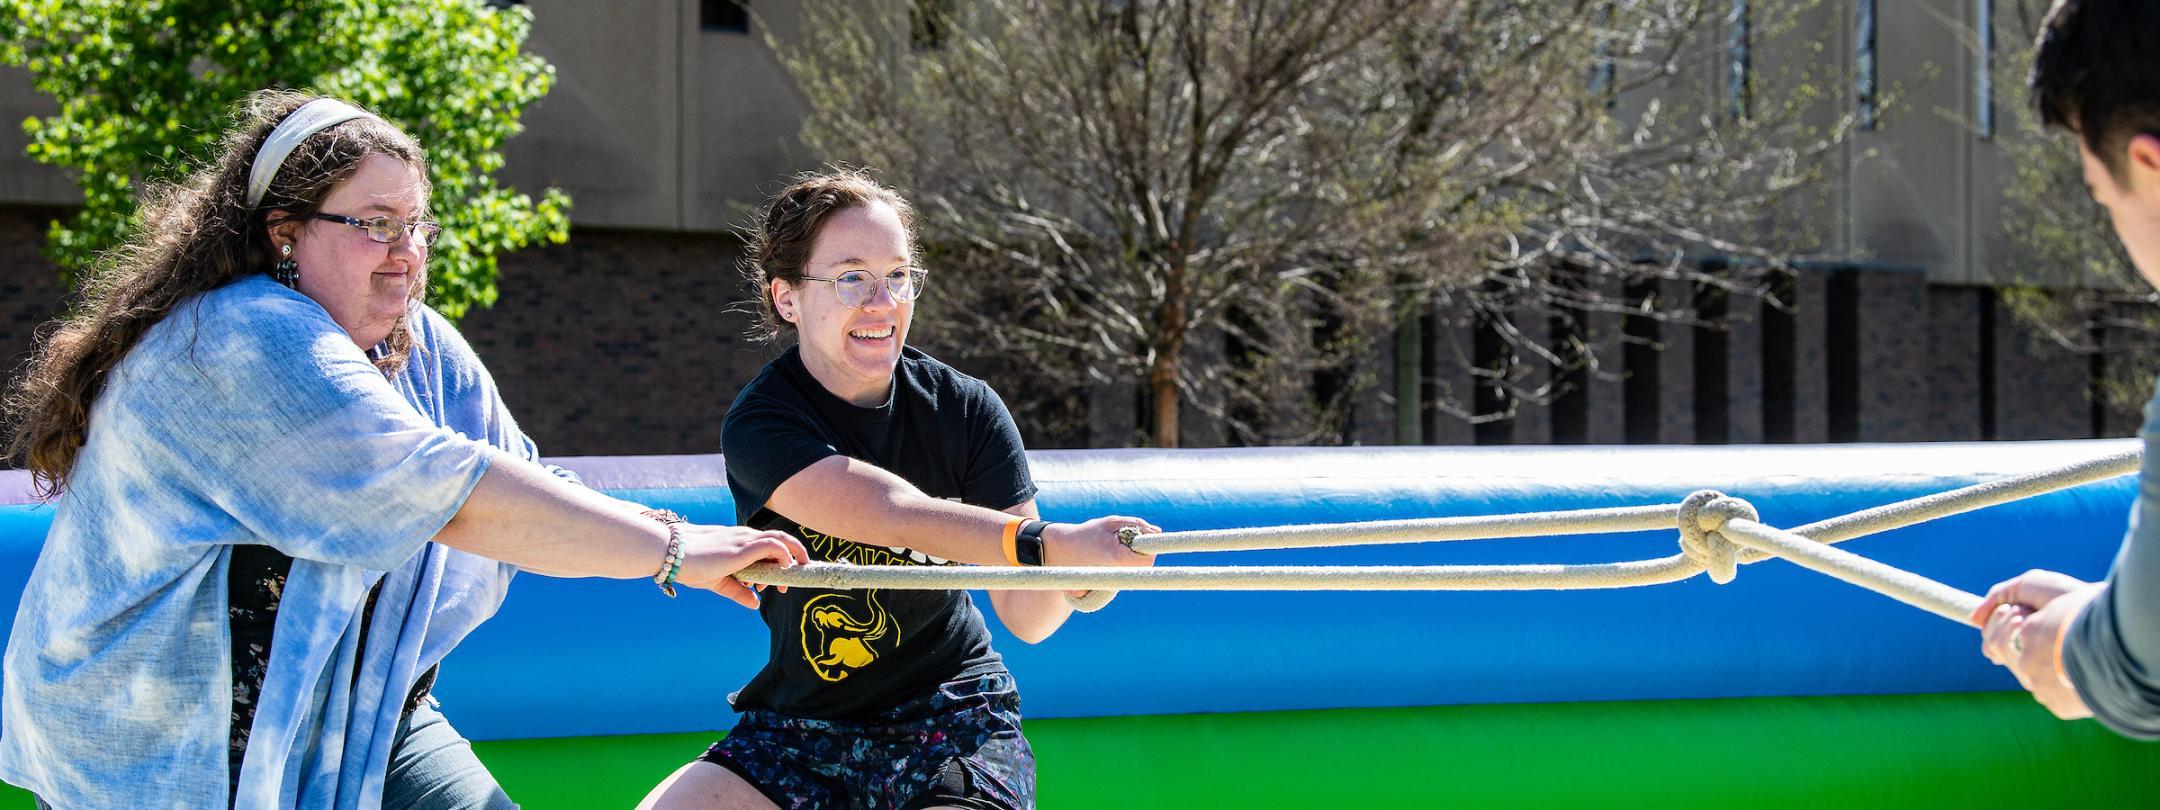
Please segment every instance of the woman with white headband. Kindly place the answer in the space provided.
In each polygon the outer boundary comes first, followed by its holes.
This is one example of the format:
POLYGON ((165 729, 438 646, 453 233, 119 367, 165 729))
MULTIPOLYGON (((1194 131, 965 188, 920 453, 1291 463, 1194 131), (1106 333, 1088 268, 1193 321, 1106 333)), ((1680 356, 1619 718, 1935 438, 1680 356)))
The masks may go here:
POLYGON ((340 101, 267 90, 250 98, 214 165, 149 196, 133 237, 107 260, 7 394, 8 451, 59 498, 52 528, 22 598, 0 677, 0 776, 54 807, 515 807, 426 695, 437 662, 498 606, 515 567, 567 576, 650 578, 670 596, 677 585, 710 589, 751 606, 757 597, 731 575, 756 561, 791 565, 808 554, 785 533, 694 525, 589 491, 542 466, 468 346, 448 323, 421 303, 426 255, 440 228, 427 219, 429 188, 419 145, 381 119, 340 101))

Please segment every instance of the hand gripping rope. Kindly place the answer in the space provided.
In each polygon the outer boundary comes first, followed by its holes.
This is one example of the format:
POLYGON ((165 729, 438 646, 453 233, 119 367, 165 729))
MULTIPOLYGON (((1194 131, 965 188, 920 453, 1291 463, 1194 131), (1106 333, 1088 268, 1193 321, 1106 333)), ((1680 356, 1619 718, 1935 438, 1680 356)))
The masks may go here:
POLYGON ((2135 472, 2142 452, 2130 450, 2051 470, 2025 474, 1868 509, 1787 530, 1762 524, 1750 503, 1712 491, 1695 492, 1679 504, 1514 514, 1124 535, 1127 546, 1146 554, 1325 547, 1634 532, 1678 526, 1681 553, 1658 559, 1575 565, 1072 567, 908 567, 813 563, 788 569, 760 563, 736 575, 745 583, 831 589, 937 589, 1090 590, 1089 596, 1068 601, 1081 610, 1099 610, 1117 590, 1567 590, 1645 586, 1680 581, 1707 571, 1714 583, 1731 583, 1739 566, 1778 557, 1964 624, 1983 598, 1903 570, 1832 547, 1835 543, 2135 472))

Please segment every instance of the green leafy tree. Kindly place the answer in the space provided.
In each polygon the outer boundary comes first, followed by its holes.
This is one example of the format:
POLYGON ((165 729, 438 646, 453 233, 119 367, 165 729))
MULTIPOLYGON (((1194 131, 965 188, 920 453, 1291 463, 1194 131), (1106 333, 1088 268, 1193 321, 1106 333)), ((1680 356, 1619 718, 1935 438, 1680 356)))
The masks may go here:
POLYGON ((313 0, 0 0, 0 62, 29 69, 38 90, 59 100, 59 114, 25 121, 31 158, 71 171, 85 189, 84 209, 71 220, 50 226, 49 253, 68 273, 84 272, 124 237, 136 214, 135 188, 143 184, 176 180, 208 160, 238 101, 257 88, 288 87, 345 98, 377 111, 412 134, 429 151, 434 213, 446 230, 431 254, 432 303, 452 318, 496 300, 497 254, 541 241, 560 243, 568 239, 568 196, 552 187, 538 200, 496 185, 502 142, 521 131, 519 111, 551 89, 554 69, 540 57, 519 50, 531 27, 530 12, 520 5, 499 9, 477 0, 313 0))

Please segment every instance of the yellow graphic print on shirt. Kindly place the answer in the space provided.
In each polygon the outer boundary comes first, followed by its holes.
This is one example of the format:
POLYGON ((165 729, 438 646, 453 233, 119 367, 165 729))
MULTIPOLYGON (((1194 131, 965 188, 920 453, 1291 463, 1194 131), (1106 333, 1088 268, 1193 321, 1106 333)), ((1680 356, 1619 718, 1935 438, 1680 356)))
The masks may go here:
POLYGON ((822 533, 809 527, 798 525, 801 539, 815 560, 830 562, 841 562, 857 565, 909 566, 916 565, 953 565, 951 561, 907 548, 869 545, 822 533))
POLYGON ((853 596, 843 593, 822 594, 803 605, 801 637, 806 659, 817 676, 827 682, 844 681, 852 672, 874 662, 880 654, 879 645, 889 649, 898 644, 899 636, 890 616, 878 601, 876 591, 866 591, 863 601, 866 609, 860 614, 850 609, 857 601, 853 596))
MULTIPOLYGON (((811 599, 803 606, 800 637, 806 661, 818 677, 827 682, 844 681, 852 672, 874 663, 883 654, 900 644, 900 629, 878 600, 878 591, 870 590, 859 593, 827 593, 811 599)), ((948 565, 949 561, 904 548, 865 545, 803 527, 799 527, 801 538, 816 560, 863 565, 948 565)))

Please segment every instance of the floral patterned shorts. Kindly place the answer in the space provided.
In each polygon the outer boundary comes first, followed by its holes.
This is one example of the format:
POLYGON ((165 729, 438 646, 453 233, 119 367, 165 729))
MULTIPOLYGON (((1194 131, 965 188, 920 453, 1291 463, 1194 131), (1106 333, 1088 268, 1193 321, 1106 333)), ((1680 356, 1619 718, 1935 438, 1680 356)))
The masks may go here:
POLYGON ((934 693, 902 704, 865 723, 802 719, 757 709, 746 711, 733 729, 699 758, 735 772, 779 807, 791 810, 894 810, 946 806, 984 810, 1023 810, 1034 807, 1035 771, 1032 752, 1021 732, 1018 695, 1010 673, 1000 671, 941 685, 934 693))

